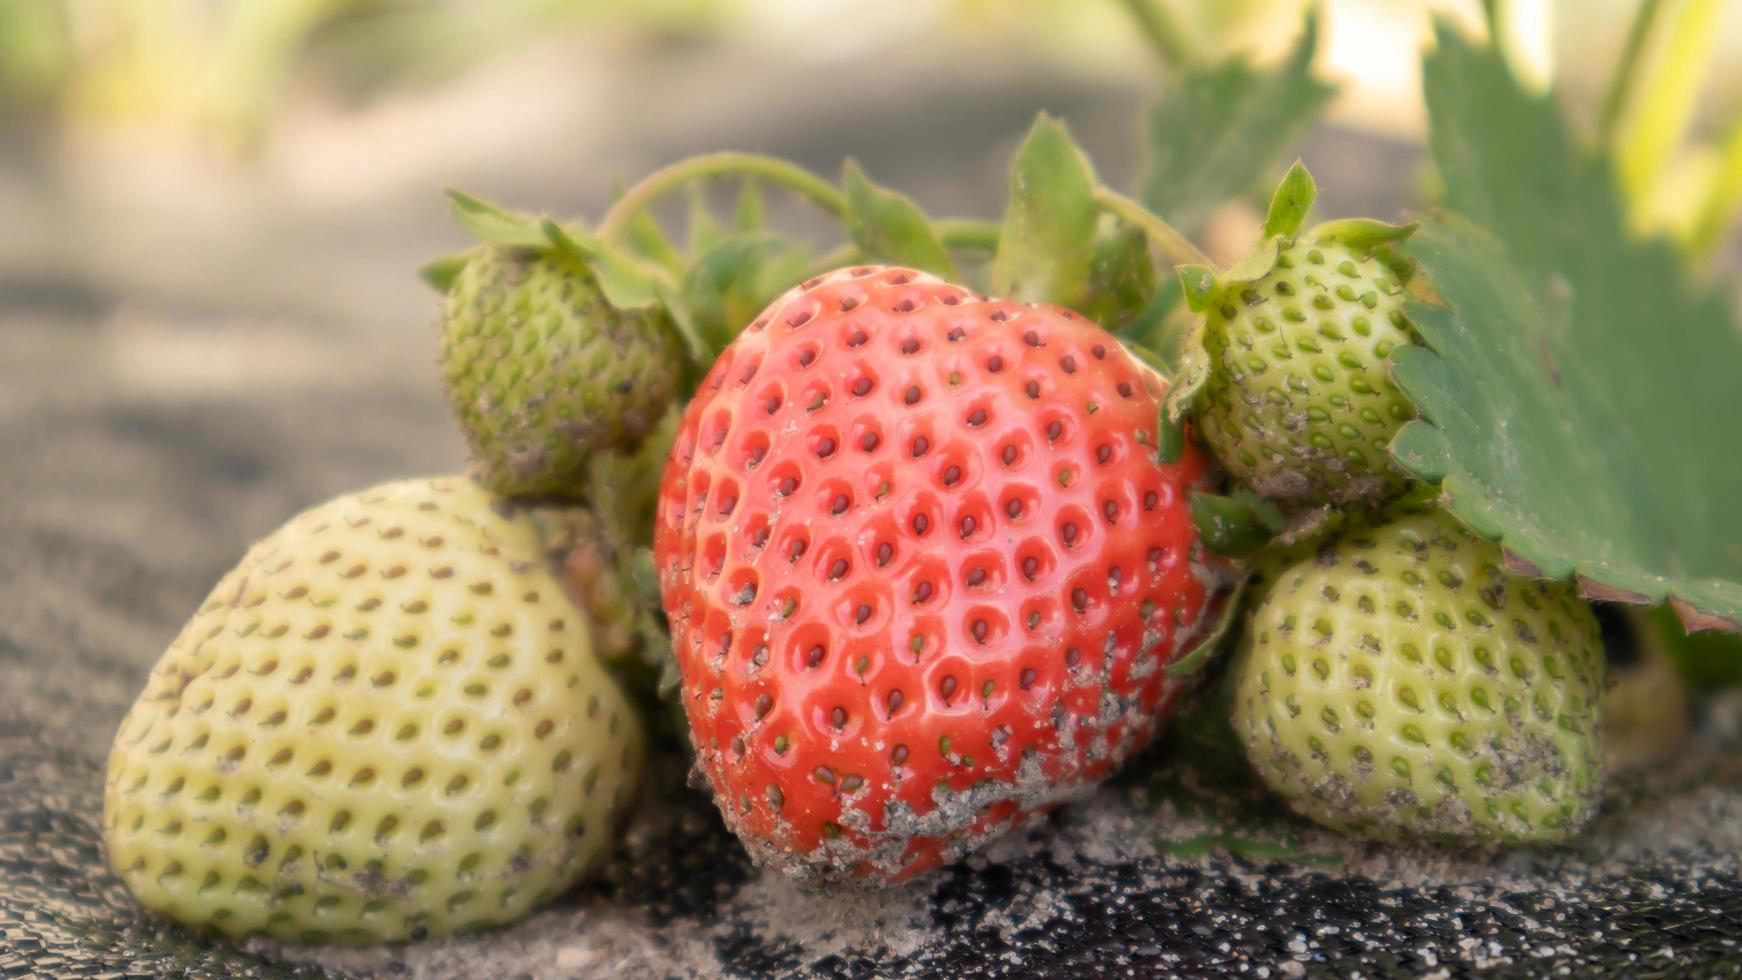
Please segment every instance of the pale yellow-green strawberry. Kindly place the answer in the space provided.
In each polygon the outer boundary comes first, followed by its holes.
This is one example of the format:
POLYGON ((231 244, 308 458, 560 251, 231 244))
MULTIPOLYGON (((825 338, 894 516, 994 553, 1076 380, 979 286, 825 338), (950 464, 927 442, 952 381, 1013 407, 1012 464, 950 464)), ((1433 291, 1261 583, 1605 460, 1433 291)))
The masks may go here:
POLYGON ((1378 839, 1415 838, 1475 846, 1563 840, 1595 812, 1603 775, 1599 723, 1605 665, 1593 613, 1569 584, 1522 579, 1506 573, 1498 546, 1473 536, 1440 511, 1415 509, 1375 527, 1359 527, 1275 574, 1250 616, 1235 662, 1234 727, 1260 777, 1296 810, 1325 825, 1378 839))
POLYGON ((424 938, 511 921, 569 887, 607 855, 643 765, 644 735, 637 713, 591 649, 586 623, 555 578, 536 522, 469 480, 448 477, 385 484, 308 510, 259 543, 224 577, 160 660, 119 731, 108 765, 104 821, 110 862, 145 907, 188 925, 235 935, 264 934, 292 942, 361 943, 424 938))

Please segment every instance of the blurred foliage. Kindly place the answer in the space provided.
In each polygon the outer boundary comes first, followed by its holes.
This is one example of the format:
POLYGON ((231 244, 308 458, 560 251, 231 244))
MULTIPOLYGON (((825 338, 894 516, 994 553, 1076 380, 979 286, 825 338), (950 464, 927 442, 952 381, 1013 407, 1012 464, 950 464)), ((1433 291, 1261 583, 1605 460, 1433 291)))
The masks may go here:
MULTIPOLYGON (((1277 53, 1295 33, 1308 0, 1139 0, 1122 5, 1146 7, 1153 15, 1138 27, 1154 42, 1152 24, 1169 33, 1174 52, 1162 65, 1168 70, 1179 69, 1194 61, 1211 62, 1236 54, 1256 53, 1267 56, 1277 53)), ((1122 4, 1080 0, 952 0, 949 19, 959 30, 1025 35, 1070 50, 1104 53, 1110 38, 1133 32, 1133 25, 1118 8, 1122 4)))
POLYGON ((66 0, 0 0, 0 107, 48 112, 67 125, 146 129, 180 136, 233 153, 245 153, 261 139, 291 80, 305 65, 315 68, 330 95, 358 98, 393 83, 429 79, 457 72, 491 55, 580 22, 617 22, 652 31, 689 33, 719 24, 736 0, 417 0, 128 0, 121 2, 66 0))
MULTIPOLYGON (((845 22, 855 9, 847 0, 253 0, 0 0, 0 110, 38 114, 67 131, 124 129, 243 159, 260 146, 291 90, 312 90, 328 101, 360 102, 396 88, 452 77, 496 55, 583 28, 609 23, 646 36, 698 36, 743 23, 763 31, 845 22)), ((863 26, 872 36, 892 23, 917 34, 939 25, 943 45, 961 37, 1049 52, 1055 63, 1127 72, 1147 51, 1168 85, 1150 118, 1144 203, 1192 231, 1210 205, 1252 185, 1326 108, 1327 90, 1293 85, 1307 75, 1303 49, 1323 71, 1353 39, 1415 43, 1396 31, 1433 11, 1476 7, 1476 0, 1243 0, 895 0, 863 26), (1196 187, 1173 179, 1168 159, 1220 153, 1224 166, 1202 170, 1216 186, 1196 187), (1321 10, 1329 38, 1321 50, 1289 47, 1306 10, 1321 10)), ((1725 0, 1609 0, 1589 7, 1562 0, 1550 4, 1562 19, 1586 15, 1611 25, 1627 8, 1635 11, 1591 140, 1614 154, 1634 233, 1669 237, 1698 261, 1717 253, 1742 215, 1742 116, 1725 126, 1703 127, 1699 101, 1723 90, 1725 0)), ((1482 0, 1496 23, 1515 23, 1507 12, 1543 6, 1526 0, 1482 0)), ((1381 52, 1355 55, 1357 64, 1385 61, 1381 52)), ((1580 64, 1608 55, 1576 52, 1580 64)))
MULTIPOLYGON (((1184 229, 1194 231, 1212 209, 1267 180, 1322 113, 1335 89, 1313 77, 1310 67, 1317 49, 1318 21, 1313 16, 1285 61, 1273 67, 1257 67, 1242 58, 1233 58, 1205 68, 1190 70, 1151 107, 1145 123, 1146 147, 1141 196, 1146 206, 1184 229)), ((1144 7, 1143 0, 1133 0, 1133 7, 1144 7)))
POLYGON ((1596 137, 1599 144, 1614 155, 1618 177, 1629 204, 1629 224, 1638 233, 1667 235, 1697 259, 1711 255, 1742 212, 1742 115, 1714 140, 1702 138, 1694 131, 1699 101, 1708 88, 1718 46, 1723 0, 1640 0, 1602 106, 1596 137))

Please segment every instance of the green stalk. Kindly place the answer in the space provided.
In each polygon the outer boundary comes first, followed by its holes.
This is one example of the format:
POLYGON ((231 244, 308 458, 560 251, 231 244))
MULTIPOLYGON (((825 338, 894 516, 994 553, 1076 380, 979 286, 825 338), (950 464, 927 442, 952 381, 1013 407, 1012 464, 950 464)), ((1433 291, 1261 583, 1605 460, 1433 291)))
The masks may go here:
POLYGON ((1177 70, 1187 67, 1192 59, 1189 42, 1184 32, 1163 0, 1121 0, 1138 25, 1151 49, 1165 68, 1177 70))
POLYGON ((1693 117, 1701 84, 1712 59, 1721 9, 1718 0, 1681 0, 1669 25, 1669 39, 1655 61, 1656 70, 1639 95, 1638 109, 1631 114, 1628 131, 1620 134, 1617 146, 1620 176, 1630 200, 1636 203, 1647 199, 1684 137, 1693 117))
POLYGON ((1001 227, 997 223, 972 219, 937 219, 933 225, 942 243, 949 248, 992 252, 996 250, 1001 233, 1001 227))
POLYGON ((1096 189, 1094 199, 1099 207, 1123 221, 1141 229, 1172 265, 1213 265, 1209 258, 1181 233, 1138 202, 1103 186, 1096 189))
POLYGON ((761 154, 721 152, 690 158, 657 170, 630 188, 613 205, 600 222, 597 233, 603 241, 614 241, 621 235, 631 218, 661 196, 697 180, 715 177, 736 176, 758 178, 788 189, 838 218, 845 216, 847 208, 845 195, 831 183, 790 162, 761 154))
POLYGON ((1702 210, 1687 244, 1689 252, 1696 258, 1704 258, 1722 243, 1725 233, 1738 216, 1742 214, 1742 118, 1738 118, 1730 130, 1721 149, 1720 160, 1706 204, 1702 210))
POLYGON ((1646 43, 1662 5, 1661 0, 1641 0, 1630 26, 1624 46, 1610 81, 1600 112, 1597 134, 1598 145, 1605 147, 1613 145, 1621 118, 1628 102, 1646 43))

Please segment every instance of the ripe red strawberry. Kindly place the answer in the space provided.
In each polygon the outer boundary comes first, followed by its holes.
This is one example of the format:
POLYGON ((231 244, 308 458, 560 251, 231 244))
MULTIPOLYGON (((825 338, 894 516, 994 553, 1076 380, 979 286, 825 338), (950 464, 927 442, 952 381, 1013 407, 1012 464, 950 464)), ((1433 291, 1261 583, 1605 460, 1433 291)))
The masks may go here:
POLYGON ((1209 464, 1192 448, 1174 465, 1157 461, 1160 380, 1099 327, 1066 310, 990 300, 913 270, 864 266, 811 280, 777 300, 722 354, 687 409, 663 481, 654 548, 697 759, 728 824, 760 862, 797 877, 891 883, 962 856, 1016 822, 1092 785, 1148 740, 1185 683, 1165 670, 1209 624, 1219 576, 1199 547, 1185 498, 1209 464))

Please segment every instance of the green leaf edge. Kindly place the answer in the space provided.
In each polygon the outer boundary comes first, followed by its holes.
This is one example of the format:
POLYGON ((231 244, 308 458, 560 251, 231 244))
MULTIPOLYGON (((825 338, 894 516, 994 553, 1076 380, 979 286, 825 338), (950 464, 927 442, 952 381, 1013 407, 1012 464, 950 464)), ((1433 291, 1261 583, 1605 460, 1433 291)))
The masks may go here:
MULTIPOLYGON (((1474 474, 1458 464, 1446 436, 1434 421, 1442 411, 1457 411, 1458 399, 1444 376, 1444 361, 1431 345, 1432 324, 1456 315, 1449 305, 1415 299, 1406 304, 1410 319, 1424 327, 1424 344, 1397 349, 1389 360, 1392 378, 1419 416, 1401 428, 1387 448, 1390 455, 1410 476, 1439 487, 1438 504, 1474 534, 1499 545, 1510 572, 1529 578, 1573 582, 1585 599, 1648 606, 1669 605, 1690 633, 1710 631, 1742 633, 1742 584, 1721 579, 1696 579, 1692 593, 1678 594, 1670 589, 1671 580, 1662 576, 1617 573, 1611 569, 1588 568, 1558 555, 1544 542, 1518 530, 1506 534, 1503 509, 1486 494, 1474 474), (1718 610, 1736 609, 1734 616, 1718 610)), ((1491 239, 1489 231, 1459 215, 1441 212, 1443 218, 1491 239)))

